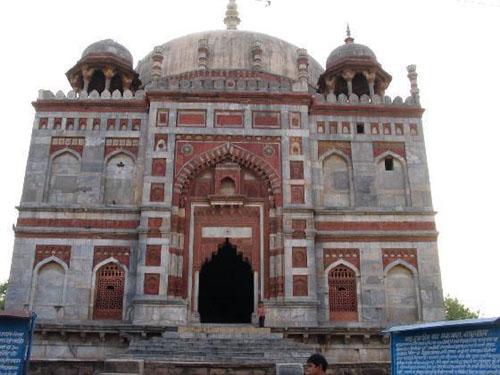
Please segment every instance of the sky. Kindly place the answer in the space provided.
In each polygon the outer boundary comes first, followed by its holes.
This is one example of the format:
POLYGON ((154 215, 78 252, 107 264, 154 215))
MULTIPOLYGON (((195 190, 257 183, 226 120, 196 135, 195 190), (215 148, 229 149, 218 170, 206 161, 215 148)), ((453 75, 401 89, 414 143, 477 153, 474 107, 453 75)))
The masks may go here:
MULTIPOLYGON (((391 96, 409 96, 410 85, 406 75, 406 65, 416 64, 422 105, 426 109, 423 118, 433 200, 439 234, 438 242, 444 294, 456 297, 472 309, 480 311, 483 317, 500 316, 500 247, 497 235, 500 230, 500 122, 497 110, 500 105, 500 0, 397 0, 344 0, 272 0, 269 7, 264 0, 238 0, 241 22, 239 29, 257 31, 278 37, 307 50, 323 67, 329 53, 343 42, 347 22, 356 42, 367 45, 375 52, 384 69, 394 77, 386 93, 391 96)), ((17 217, 15 206, 19 204, 34 114, 31 102, 35 100, 39 89, 70 91, 65 72, 74 65, 88 45, 98 40, 111 38, 126 46, 132 53, 135 64, 156 46, 188 33, 224 28, 223 21, 227 0, 144 0, 140 2, 124 0, 88 1, 55 0, 35 1, 16 0, 0 2, 0 45, 3 51, 0 56, 0 115, 3 143, 0 149, 3 182, 0 197, 0 238, 2 245, 0 259, 0 282, 8 279, 14 239, 12 227, 17 217)))

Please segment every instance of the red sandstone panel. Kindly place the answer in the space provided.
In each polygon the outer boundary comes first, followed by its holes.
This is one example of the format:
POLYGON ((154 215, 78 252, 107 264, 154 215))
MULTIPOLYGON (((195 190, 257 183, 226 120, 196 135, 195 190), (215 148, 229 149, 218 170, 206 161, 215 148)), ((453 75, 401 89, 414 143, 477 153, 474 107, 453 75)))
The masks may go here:
POLYGON ((338 132, 338 123, 335 121, 331 121, 327 123, 329 124, 329 130, 330 134, 337 134, 338 132))
POLYGON ((244 111, 215 111, 214 116, 214 121, 215 127, 236 128, 240 128, 244 126, 244 111))
POLYGON ((146 248, 145 265, 148 266, 160 266, 161 264, 161 245, 147 245, 146 248))
POLYGON ((169 110, 167 109, 160 109, 162 110, 158 110, 157 114, 156 125, 158 127, 166 127, 168 126, 169 110))
POLYGON ((66 121, 66 130, 73 130, 74 128, 74 118, 67 118, 66 121))
POLYGON ((307 267, 307 248, 303 247, 293 247, 292 250, 292 267, 295 268, 303 268, 307 267))
POLYGON ((293 179, 304 179, 304 173, 303 162, 301 161, 290 161, 290 178, 293 179))
POLYGON ((92 130, 100 130, 101 120, 100 118, 94 118, 93 121, 92 130))
POLYGON ((164 184, 162 183, 151 183, 150 196, 150 201, 153 202, 163 202, 164 200, 164 184))
POLYGON ((302 185, 291 185, 291 203, 296 204, 303 204, 305 199, 304 194, 304 186, 302 185))
POLYGON ((95 246, 94 249, 93 267, 105 260, 109 258, 114 258, 124 265, 129 267, 130 249, 129 247, 119 246, 95 246))
POLYGON ((128 119, 125 118, 121 118, 119 124, 120 122, 119 130, 128 130, 128 119))
POLYGON ((303 151, 302 150, 302 138, 300 137, 290 137, 289 150, 290 155, 302 155, 303 151))
POLYGON ((293 275, 293 296, 308 296, 308 279, 307 275, 293 275))
POLYGON ((38 129, 47 129, 48 125, 48 118, 44 117, 46 118, 40 118, 39 120, 38 129))
POLYGON ((138 153, 139 143, 139 138, 106 138, 105 145, 105 156, 106 156, 118 150, 125 150, 131 153, 137 157, 138 153))
POLYGON ((299 112, 290 112, 289 117, 289 127, 293 129, 296 129, 301 128, 301 113, 299 112))
POLYGON ((179 110, 177 114, 177 127, 206 127, 206 110, 179 110))
POLYGON ((107 125, 106 129, 109 130, 115 130, 116 124, 116 119, 108 119, 107 121, 107 125))
POLYGON ((87 127, 87 120, 89 119, 85 118, 80 118, 79 120, 79 124, 78 129, 81 130, 85 130, 87 127))
POLYGON ((68 267, 70 266, 71 252, 71 246, 63 245, 36 245, 35 254, 35 258, 33 266, 34 267, 40 262, 52 256, 54 256, 65 262, 68 267))
POLYGON ((318 158, 319 158, 324 155, 333 150, 335 150, 340 151, 346 155, 346 156, 351 157, 351 142, 347 141, 318 141, 318 158))
POLYGON ((152 163, 152 175, 155 176, 165 176, 166 172, 166 159, 164 158, 153 158, 152 163))
POLYGON ((292 221, 292 238, 296 238, 297 239, 301 238, 305 238, 306 234, 305 232, 307 227, 307 221, 305 220, 299 219, 295 219, 293 220, 292 221))
POLYGON ((417 251, 413 248, 399 249, 392 249, 386 248, 388 249, 382 249, 382 259, 384 268, 388 266, 391 263, 397 260, 403 260, 412 265, 418 269, 417 251))
POLYGON ((144 278, 144 294, 149 295, 158 295, 159 293, 160 279, 160 274, 154 273, 145 273, 144 278))
POLYGON ((323 121, 318 121, 316 125, 317 125, 317 132, 318 134, 322 134, 325 133, 325 122, 323 121))
POLYGON ((60 150, 65 149, 69 149, 73 150, 82 155, 85 142, 85 137, 52 137, 50 151, 50 155, 60 150))
POLYGON ((360 262, 359 249, 351 248, 325 248, 323 252, 324 269, 326 269, 332 264, 342 259, 350 263, 355 266, 359 271, 360 267, 360 262))
POLYGON ((280 112, 276 111, 252 111, 252 126, 255 128, 281 128, 281 117, 280 112))
POLYGON ((139 131, 141 127, 141 119, 133 119, 132 122, 132 130, 137 131, 139 131))

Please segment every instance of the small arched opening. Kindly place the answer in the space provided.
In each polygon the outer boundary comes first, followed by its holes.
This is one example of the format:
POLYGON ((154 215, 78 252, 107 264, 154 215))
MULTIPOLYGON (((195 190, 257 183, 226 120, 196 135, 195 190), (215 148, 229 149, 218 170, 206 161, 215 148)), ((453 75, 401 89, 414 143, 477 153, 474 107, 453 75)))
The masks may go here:
POLYGON ((354 77, 352 81, 352 85, 353 93, 354 93, 360 97, 362 96, 360 95, 370 95, 369 87, 368 82, 366 78, 363 74, 359 73, 354 76, 354 77))
POLYGON ((357 304, 357 292, 356 275, 354 271, 345 265, 341 264, 330 270, 328 275, 329 297, 329 302, 330 320, 335 321, 358 321, 357 304))
POLYGON ((95 292, 95 296, 93 316, 94 319, 100 319, 121 320, 123 313, 123 303, 125 283, 125 272, 118 264, 110 262, 104 265, 96 272, 95 292))
POLYGON ((91 78, 89 83, 88 90, 89 93, 95 90, 99 93, 103 92, 105 88, 105 84, 106 80, 104 74, 101 70, 96 70, 93 74, 91 78))

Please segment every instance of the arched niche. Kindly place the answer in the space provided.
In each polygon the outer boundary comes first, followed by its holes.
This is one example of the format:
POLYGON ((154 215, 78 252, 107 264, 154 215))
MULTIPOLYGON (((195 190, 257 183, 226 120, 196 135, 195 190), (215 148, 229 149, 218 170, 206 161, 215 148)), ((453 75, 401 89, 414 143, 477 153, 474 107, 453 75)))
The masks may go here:
POLYGON ((333 151, 321 159, 322 171, 323 205, 327 207, 348 207, 352 205, 352 196, 353 192, 352 181, 352 172, 348 158, 340 152, 333 151))
POLYGON ((66 205, 76 203, 78 196, 78 180, 81 170, 81 165, 80 156, 71 150, 66 150, 54 155, 50 164, 50 172, 48 194, 48 201, 51 203, 66 205))
POLYGON ((63 317, 64 311, 67 267, 65 263, 55 257, 51 257, 41 262, 35 267, 33 275, 31 303, 32 309, 40 319, 55 320, 63 317))
POLYGON ((417 272, 414 267, 402 261, 397 261, 387 267, 385 271, 385 287, 386 295, 387 317, 388 321, 395 323, 411 323, 419 320, 419 311, 417 279, 417 272))
POLYGON ((99 93, 102 93, 105 89, 106 83, 106 79, 104 74, 102 70, 100 69, 96 69, 98 70, 95 70, 91 77, 88 87, 88 91, 89 93, 95 90, 99 93))
POLYGON ((388 152, 379 156, 376 160, 376 185, 378 198, 378 202, 381 207, 404 207, 409 205, 409 195, 407 178, 406 163, 400 156, 390 152, 388 152))
POLYGON ((111 155, 107 158, 105 162, 104 203, 111 205, 130 205, 134 204, 135 198, 135 194, 134 190, 135 186, 136 166, 134 158, 127 153, 121 151, 111 155))

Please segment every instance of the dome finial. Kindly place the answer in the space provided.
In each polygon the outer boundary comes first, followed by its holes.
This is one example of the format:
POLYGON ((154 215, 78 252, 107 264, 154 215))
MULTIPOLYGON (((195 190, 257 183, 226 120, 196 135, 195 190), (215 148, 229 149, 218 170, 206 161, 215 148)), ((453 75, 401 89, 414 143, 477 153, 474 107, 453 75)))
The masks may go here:
POLYGON ((224 19, 224 23, 227 27, 227 30, 237 30, 237 27, 240 23, 241 22, 237 8, 236 0, 229 0, 229 2, 227 6, 226 15, 224 19))
POLYGON ((347 23, 346 34, 346 39, 344 40, 346 44, 352 43, 354 42, 354 38, 351 37, 351 33, 349 25, 349 23, 347 23))

